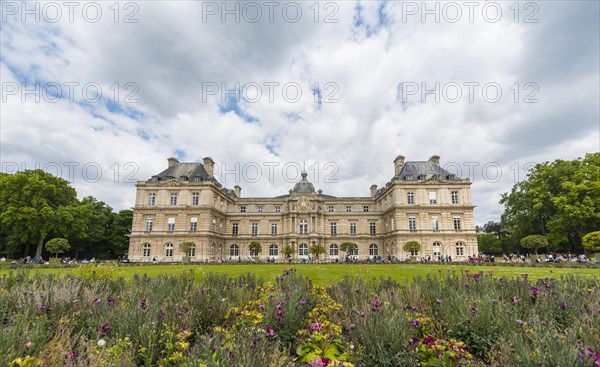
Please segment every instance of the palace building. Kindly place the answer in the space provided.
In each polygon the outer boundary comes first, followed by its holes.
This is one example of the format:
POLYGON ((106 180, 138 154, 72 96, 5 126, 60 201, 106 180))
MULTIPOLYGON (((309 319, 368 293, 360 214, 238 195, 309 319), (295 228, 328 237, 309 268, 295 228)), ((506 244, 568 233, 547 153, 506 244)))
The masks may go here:
POLYGON ((405 161, 405 157, 399 155, 394 161, 394 174, 390 181, 380 188, 375 185, 370 186, 370 196, 335 197, 316 190, 305 173, 288 194, 271 197, 243 197, 239 185, 232 190, 223 187, 213 175, 214 161, 209 157, 204 158, 202 163, 185 163, 169 157, 168 168, 145 181, 138 181, 128 260, 139 262, 169 262, 239 261, 258 256, 262 260, 268 258, 280 261, 289 256, 294 259, 307 259, 310 255, 310 247, 319 245, 325 248, 326 254, 318 256, 322 260, 341 260, 347 255, 362 260, 379 256, 386 258, 390 256, 403 260, 412 256, 432 258, 451 256, 452 260, 462 260, 478 252, 469 180, 457 177, 440 166, 440 157, 432 156, 428 161, 405 161), (405 242, 414 240, 420 243, 420 250, 412 254, 403 250, 405 242), (356 244, 355 250, 348 253, 342 252, 340 245, 347 242, 356 244), (257 241, 262 249, 260 253, 251 253, 249 244, 257 241))

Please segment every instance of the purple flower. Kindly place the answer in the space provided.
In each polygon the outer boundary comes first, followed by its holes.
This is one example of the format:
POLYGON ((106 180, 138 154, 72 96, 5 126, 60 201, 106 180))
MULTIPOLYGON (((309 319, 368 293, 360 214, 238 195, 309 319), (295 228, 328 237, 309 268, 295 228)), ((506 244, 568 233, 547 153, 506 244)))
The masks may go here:
POLYGON ((527 279, 528 278, 528 274, 521 274, 521 276, 523 279, 527 279))
POLYGON ((144 298, 140 300, 139 304, 142 309, 146 309, 147 307, 147 300, 148 299, 144 298))
POLYGON ((567 306, 565 302, 560 302, 559 304, 559 308, 562 310, 566 310, 567 306))
POLYGON ((114 298, 110 297, 107 300, 107 304, 110 306, 112 306, 114 303, 115 302, 114 298))
POLYGON ((276 308, 279 309, 280 309, 283 303, 280 301, 276 301, 275 304, 276 308))
POLYGON ((313 331, 315 331, 320 332, 322 329, 322 323, 320 322, 315 322, 317 323, 313 323, 308 326, 308 330, 313 331))
POLYGON ((356 311, 356 314, 360 317, 364 317, 365 315, 365 313, 361 311, 356 311))
POLYGON ((518 303, 518 300, 516 296, 513 296, 511 299, 511 303, 514 305, 518 303))
POLYGON ((99 305, 103 302, 102 301, 100 298, 96 298, 94 301, 94 304, 99 305))
POLYGON ((372 311, 375 312, 378 310, 379 306, 379 304, 380 304, 378 300, 374 300, 373 302, 372 300, 371 307, 372 311))
POLYGON ((162 311, 159 313, 159 319, 161 319, 161 320, 165 318, 166 316, 166 312, 162 311))
POLYGON ((264 302, 261 302, 259 306, 257 307, 261 310, 264 310, 265 309, 265 305, 264 302))
POLYGON ((420 328, 422 326, 421 322, 415 319, 415 320, 412 321, 412 326, 415 328, 420 328))
POLYGON ((540 291, 539 288, 535 287, 536 286, 531 286, 530 289, 531 294, 535 296, 537 296, 538 295, 540 291))
POLYGON ((436 303, 439 304, 443 303, 442 302, 440 299, 436 299, 436 303))
POLYGON ((300 305, 305 305, 306 303, 306 301, 303 297, 299 302, 300 305))
POLYGON ((102 337, 107 336, 109 332, 110 328, 111 330, 111 325, 109 324, 101 324, 99 327, 99 335, 102 337))
POLYGON ((324 367, 328 365, 330 361, 330 360, 324 357, 319 358, 315 357, 314 357, 312 361, 307 365, 310 367, 324 367))
POLYGON ((275 315, 278 321, 281 321, 283 317, 283 311, 281 310, 277 310, 275 315))
POLYGON ((275 332, 274 329, 270 328, 270 326, 266 325, 268 326, 265 326, 266 337, 270 338, 275 336, 275 332))
POLYGON ((469 310, 472 314, 475 314, 477 312, 477 308, 473 307, 470 307, 469 310))
POLYGON ((357 326, 353 323, 352 322, 349 326, 349 329, 355 329, 356 327, 357 326))
POLYGON ((207 309, 207 313, 209 313, 209 314, 213 312, 213 308, 212 307, 208 307, 207 309))
POLYGON ((519 319, 517 319, 516 322, 521 326, 522 326, 526 323, 525 322, 519 319))

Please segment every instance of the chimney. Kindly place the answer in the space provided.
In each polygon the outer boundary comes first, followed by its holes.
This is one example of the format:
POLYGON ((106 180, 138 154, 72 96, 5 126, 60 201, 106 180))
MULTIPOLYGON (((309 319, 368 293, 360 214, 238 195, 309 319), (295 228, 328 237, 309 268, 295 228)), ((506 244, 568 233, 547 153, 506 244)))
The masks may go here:
POLYGON ((371 184, 370 191, 371 197, 374 197, 377 191, 377 185, 373 184, 372 186, 371 184))
POLYGON ((400 171, 401 172, 404 165, 405 156, 399 155, 395 158, 394 162, 395 168, 395 174, 396 176, 400 175, 400 171))
POLYGON ((179 160, 177 158, 171 157, 172 158, 168 158, 168 167, 170 167, 174 165, 179 163, 179 160))
POLYGON ((438 155, 434 155, 430 157, 429 160, 430 161, 436 164, 437 165, 441 164, 440 163, 440 157, 438 155))
POLYGON ((212 177, 214 173, 214 163, 213 159, 209 157, 205 157, 204 159, 203 157, 203 165, 209 177, 212 177))
POLYGON ((234 188, 235 193, 238 198, 242 197, 241 196, 241 187, 239 185, 235 185, 234 188))

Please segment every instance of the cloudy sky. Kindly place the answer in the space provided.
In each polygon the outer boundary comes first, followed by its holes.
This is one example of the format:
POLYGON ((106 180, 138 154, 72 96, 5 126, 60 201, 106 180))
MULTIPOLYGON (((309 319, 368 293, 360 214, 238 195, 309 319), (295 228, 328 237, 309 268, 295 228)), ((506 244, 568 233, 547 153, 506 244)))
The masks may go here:
POLYGON ((477 224, 499 219, 502 209, 497 200, 518 180, 524 178, 531 162, 571 159, 599 150, 599 1, 495 2, 484 3, 419 1, 261 2, 137 1, 125 2, 23 2, 1 1, 1 159, 3 172, 40 167, 70 180, 81 196, 92 195, 119 210, 133 206, 136 180, 144 180, 166 168, 170 155, 185 161, 200 161, 210 155, 219 167, 218 178, 228 187, 240 184, 243 196, 273 196, 286 193, 298 178, 298 167, 304 167, 317 188, 336 196, 368 196, 370 184, 384 185, 394 175, 392 160, 401 153, 408 160, 425 160, 437 153, 443 166, 471 180, 477 224))

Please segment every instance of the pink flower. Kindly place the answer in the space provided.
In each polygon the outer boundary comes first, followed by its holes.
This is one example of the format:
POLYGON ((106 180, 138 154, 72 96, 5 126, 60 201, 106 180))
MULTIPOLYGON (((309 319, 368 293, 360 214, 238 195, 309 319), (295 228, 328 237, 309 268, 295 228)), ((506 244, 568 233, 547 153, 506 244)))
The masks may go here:
POLYGON ((315 331, 320 332, 322 329, 322 324, 321 322, 318 322, 311 324, 308 326, 308 330, 313 331, 315 331))
POLYGON ((320 358, 315 357, 308 365, 310 367, 325 367, 329 364, 330 360, 324 357, 320 358))
POLYGON ((283 317, 283 311, 281 310, 277 310, 275 315, 278 321, 281 321, 283 317))
POLYGON ((274 329, 270 328, 271 327, 267 325, 266 327, 265 325, 266 337, 270 338, 275 336, 275 332, 274 329))

